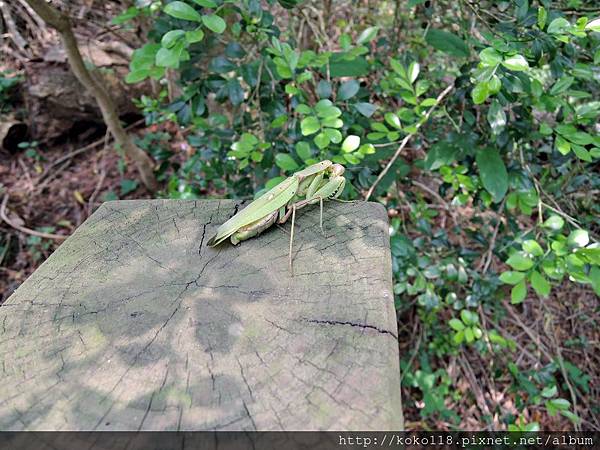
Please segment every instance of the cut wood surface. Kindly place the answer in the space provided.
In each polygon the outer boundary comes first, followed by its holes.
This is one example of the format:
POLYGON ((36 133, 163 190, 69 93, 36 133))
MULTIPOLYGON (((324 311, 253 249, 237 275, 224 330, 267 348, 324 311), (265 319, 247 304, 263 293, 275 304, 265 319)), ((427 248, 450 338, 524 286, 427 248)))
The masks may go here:
POLYGON ((328 202, 324 210, 324 235, 320 231, 318 206, 297 213, 293 278, 289 274, 287 260, 289 223, 234 247, 227 242, 214 249, 205 246, 215 229, 244 205, 233 201, 136 200, 104 203, 0 308, 0 430, 402 430, 396 315, 393 300, 387 216, 381 204, 328 202))

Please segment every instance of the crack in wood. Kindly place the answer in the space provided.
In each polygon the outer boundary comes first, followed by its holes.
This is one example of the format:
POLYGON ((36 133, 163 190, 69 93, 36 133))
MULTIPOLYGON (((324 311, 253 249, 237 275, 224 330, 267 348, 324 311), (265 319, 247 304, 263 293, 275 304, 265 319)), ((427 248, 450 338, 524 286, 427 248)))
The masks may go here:
POLYGON ((304 318, 301 320, 311 323, 333 325, 346 325, 359 328, 366 329, 371 329, 376 331, 382 334, 387 334, 393 337, 397 340, 399 338, 395 334, 388 330, 384 330, 372 325, 362 323, 358 323, 347 321, 332 320, 328 320, 310 319, 304 318))

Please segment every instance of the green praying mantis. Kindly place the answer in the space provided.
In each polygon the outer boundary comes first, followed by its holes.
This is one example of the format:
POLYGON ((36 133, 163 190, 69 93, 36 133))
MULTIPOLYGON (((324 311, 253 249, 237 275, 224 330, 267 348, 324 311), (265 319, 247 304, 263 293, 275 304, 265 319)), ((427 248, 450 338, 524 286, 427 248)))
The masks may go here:
POLYGON ((294 233, 295 215, 297 210, 308 205, 320 203, 320 227, 323 232, 323 200, 336 199, 343 191, 346 181, 343 175, 345 170, 341 164, 335 164, 328 160, 324 160, 295 173, 251 203, 220 226, 214 236, 206 244, 212 248, 229 238, 234 245, 258 235, 275 223, 282 224, 292 217, 289 248, 289 264, 290 272, 293 276, 292 255, 294 233))

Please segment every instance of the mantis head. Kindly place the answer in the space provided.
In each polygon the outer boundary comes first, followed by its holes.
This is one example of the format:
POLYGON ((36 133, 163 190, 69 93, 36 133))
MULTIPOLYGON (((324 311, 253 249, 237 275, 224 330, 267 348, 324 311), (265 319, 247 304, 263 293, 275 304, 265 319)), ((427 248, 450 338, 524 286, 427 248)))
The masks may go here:
POLYGON ((345 169, 342 165, 338 164, 333 164, 330 168, 330 172, 332 176, 336 177, 337 176, 341 176, 344 174, 345 170, 345 169))

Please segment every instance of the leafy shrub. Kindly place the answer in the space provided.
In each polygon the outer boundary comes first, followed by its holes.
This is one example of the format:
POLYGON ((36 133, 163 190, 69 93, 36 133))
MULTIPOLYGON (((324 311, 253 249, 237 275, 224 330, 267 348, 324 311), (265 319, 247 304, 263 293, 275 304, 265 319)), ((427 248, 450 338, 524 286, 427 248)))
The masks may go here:
MULTIPOLYGON (((422 417, 438 417, 456 424, 461 419, 445 406, 456 394, 443 370, 432 370, 427 358, 457 355, 466 345, 489 357, 515 351, 515 342, 484 319, 501 320, 505 313, 503 299, 509 296, 513 304, 521 304, 534 294, 542 301, 564 280, 589 286, 600 296, 600 249, 596 238, 600 224, 598 160, 600 156, 598 84, 597 65, 600 60, 600 20, 562 11, 549 1, 479 2, 379 2, 378 11, 369 11, 360 26, 340 18, 335 28, 336 41, 324 46, 317 27, 298 1, 279 1, 289 12, 283 13, 273 1, 185 0, 130 8, 115 20, 121 24, 140 16, 152 18, 147 43, 134 52, 127 81, 133 83, 152 77, 165 87, 158 97, 139 100, 150 124, 174 122, 187 130, 184 140, 190 155, 174 162, 168 147, 169 136, 152 136, 163 142, 156 148, 146 147, 160 163, 161 176, 168 181, 165 195, 175 198, 194 198, 211 194, 246 198, 282 180, 284 176, 324 158, 346 165, 348 181, 343 196, 348 199, 362 198, 403 141, 412 135, 410 145, 376 186, 374 197, 388 206, 391 218, 391 240, 396 300, 399 313, 415 306, 429 344, 420 351, 420 370, 405 364, 405 385, 426 395, 422 417), (297 41, 295 17, 314 28, 308 48, 297 41), (427 21, 425 31, 413 25, 399 28, 404 16, 409 24, 427 21), (434 182, 435 190, 418 181, 426 177, 434 182), (570 195, 595 191, 595 198, 570 195), (178 83, 180 94, 172 97, 173 83, 178 83), (439 225, 450 217, 452 226, 439 225)), ((561 387, 554 376, 532 382, 535 374, 524 374, 512 363, 503 369, 514 377, 513 387, 528 398, 519 408, 544 404, 549 415, 558 413, 579 424, 568 400, 558 397, 561 387)), ((511 430, 533 430, 540 425, 510 414, 503 418, 511 430)), ((560 373, 574 384, 576 376, 564 370, 560 373)))

